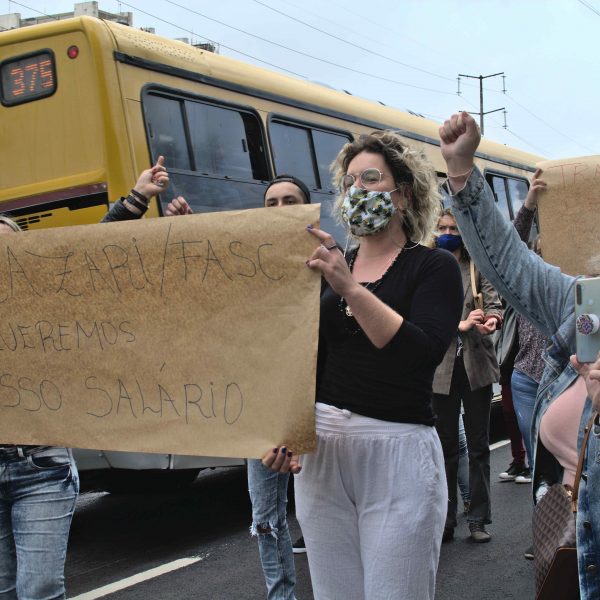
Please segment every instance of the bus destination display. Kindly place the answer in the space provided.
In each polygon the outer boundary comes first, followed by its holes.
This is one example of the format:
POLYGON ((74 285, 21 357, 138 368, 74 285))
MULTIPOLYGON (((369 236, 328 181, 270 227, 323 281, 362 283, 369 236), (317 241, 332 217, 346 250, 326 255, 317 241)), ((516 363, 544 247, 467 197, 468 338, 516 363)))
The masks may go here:
POLYGON ((49 51, 45 51, 34 54, 6 61, 0 65, 1 97, 2 104, 6 106, 12 106, 52 95, 56 88, 56 74, 53 54, 49 51))

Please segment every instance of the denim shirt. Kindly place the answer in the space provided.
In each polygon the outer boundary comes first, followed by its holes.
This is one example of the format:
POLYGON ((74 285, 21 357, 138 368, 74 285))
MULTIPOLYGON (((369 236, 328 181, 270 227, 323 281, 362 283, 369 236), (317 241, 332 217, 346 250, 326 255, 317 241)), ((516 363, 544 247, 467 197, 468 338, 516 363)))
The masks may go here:
MULTIPOLYGON (((575 349, 574 289, 576 278, 562 273, 559 268, 548 264, 527 248, 512 225, 498 210, 492 193, 479 170, 475 168, 464 188, 453 196, 454 214, 464 242, 477 267, 499 293, 520 313, 550 338, 550 345, 544 354, 545 368, 540 381, 532 422, 531 438, 534 449, 534 472, 533 483, 534 501, 540 498, 545 486, 562 481, 562 468, 551 453, 545 449, 539 438, 540 421, 550 404, 576 380, 577 374, 568 361, 575 349)), ((578 550, 581 598, 600 600, 600 586, 598 580, 600 561, 600 426, 596 426, 588 444, 588 453, 580 488, 577 521, 578 550)), ((587 398, 579 426, 578 449, 581 445, 585 427, 592 412, 591 400, 587 398)))

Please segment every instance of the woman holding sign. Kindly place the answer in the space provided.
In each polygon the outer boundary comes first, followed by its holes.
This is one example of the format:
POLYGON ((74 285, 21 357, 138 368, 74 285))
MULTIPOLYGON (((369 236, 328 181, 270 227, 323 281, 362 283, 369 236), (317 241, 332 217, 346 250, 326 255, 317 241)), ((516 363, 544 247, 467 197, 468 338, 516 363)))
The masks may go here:
MULTIPOLYGON (((455 215, 463 238, 475 263, 503 297, 542 332, 550 337, 550 345, 544 355, 545 366, 538 389, 533 415, 531 438, 535 456, 533 483, 534 499, 537 503, 554 483, 574 484, 578 453, 594 409, 598 409, 598 361, 591 366, 578 364, 572 355, 575 351, 575 294, 576 278, 562 273, 559 268, 546 263, 522 243, 517 232, 498 210, 493 195, 480 171, 474 165, 474 154, 480 139, 479 129, 471 116, 465 112, 451 116, 440 129, 441 149, 448 166, 449 186, 455 209, 455 215)), ((591 429, 580 482, 576 526, 580 594, 582 599, 600 598, 600 463, 600 426, 596 415, 591 429)))
MULTIPOLYGON (((71 451, 66 448, 30 445, 0 445, 0 597, 35 600, 44 598, 65 598, 64 568, 70 526, 79 489, 78 473, 71 451)), ((20 231, 18 224, 6 217, 0 215, 0 234, 7 234, 20 231)))
POLYGON ((469 456, 469 480, 470 502, 467 518, 471 539, 479 543, 487 542, 492 538, 485 528, 491 521, 489 425, 493 383, 499 380, 499 370, 491 335, 501 326, 503 312, 501 302, 498 295, 489 283, 474 267, 463 243, 452 211, 446 208, 441 214, 436 226, 435 246, 449 250, 459 263, 464 291, 464 302, 462 319, 441 364, 436 370, 433 385, 433 408, 438 418, 436 426, 443 447, 449 499, 443 542, 451 541, 457 522, 457 480, 459 456, 458 422, 462 403, 464 407, 464 420, 469 456))
MULTIPOLYGON (((64 570, 69 532, 79 488, 79 480, 76 466, 70 449, 35 445, 0 445, 0 597, 36 599, 65 598, 64 570)), ((142 172, 130 194, 113 205, 102 221, 110 221, 139 218, 147 208, 149 198, 162 190, 168 179, 161 157, 155 166, 142 172)), ((0 235, 21 231, 18 224, 6 217, 0 217, 0 235)))
POLYGON ((304 456, 302 468, 286 450, 274 449, 262 459, 264 464, 276 470, 296 472, 296 507, 306 544, 315 599, 410 598, 433 599, 437 566, 447 507, 447 495, 442 448, 435 427, 431 400, 433 375, 458 327, 464 299, 458 262, 448 252, 420 245, 432 232, 439 209, 436 173, 419 152, 408 148, 396 132, 376 132, 344 146, 333 167, 340 192, 336 205, 339 216, 359 245, 343 255, 329 234, 309 225, 308 231, 321 243, 306 264, 322 274, 326 282, 321 298, 319 365, 316 412, 317 453, 304 456))

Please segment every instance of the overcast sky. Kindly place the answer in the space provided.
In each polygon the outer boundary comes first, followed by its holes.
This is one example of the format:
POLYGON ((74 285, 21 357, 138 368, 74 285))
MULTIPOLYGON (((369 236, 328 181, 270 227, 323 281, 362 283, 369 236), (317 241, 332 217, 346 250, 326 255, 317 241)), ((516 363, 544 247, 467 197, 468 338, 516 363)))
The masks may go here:
MULTIPOLYGON (((507 94, 502 93, 503 81, 500 76, 484 79, 484 111, 506 107, 506 130, 502 110, 485 117, 485 135, 489 139, 551 158, 600 154, 599 76, 600 46, 600 0, 169 0, 135 0, 131 3, 112 0, 99 0, 99 9, 114 12, 133 12, 134 27, 154 27, 158 35, 216 41, 220 53, 271 69, 284 71, 405 110, 409 109, 440 122, 456 110, 479 111, 479 80, 461 79, 461 96, 457 95, 457 74, 478 76, 504 72, 507 94)), ((24 17, 73 11, 74 1, 26 0, 22 2, 0 0, 0 14, 19 12, 24 17)))

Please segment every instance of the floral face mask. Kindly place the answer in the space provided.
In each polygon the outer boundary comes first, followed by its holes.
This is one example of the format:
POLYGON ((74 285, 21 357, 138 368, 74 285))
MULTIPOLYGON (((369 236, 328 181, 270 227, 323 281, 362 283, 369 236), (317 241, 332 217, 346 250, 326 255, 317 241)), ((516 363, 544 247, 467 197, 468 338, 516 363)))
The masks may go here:
POLYGON ((353 235, 360 236, 372 235, 384 229, 389 223, 396 210, 392 202, 391 194, 399 188, 388 191, 369 191, 353 185, 347 191, 342 204, 342 217, 353 235))

